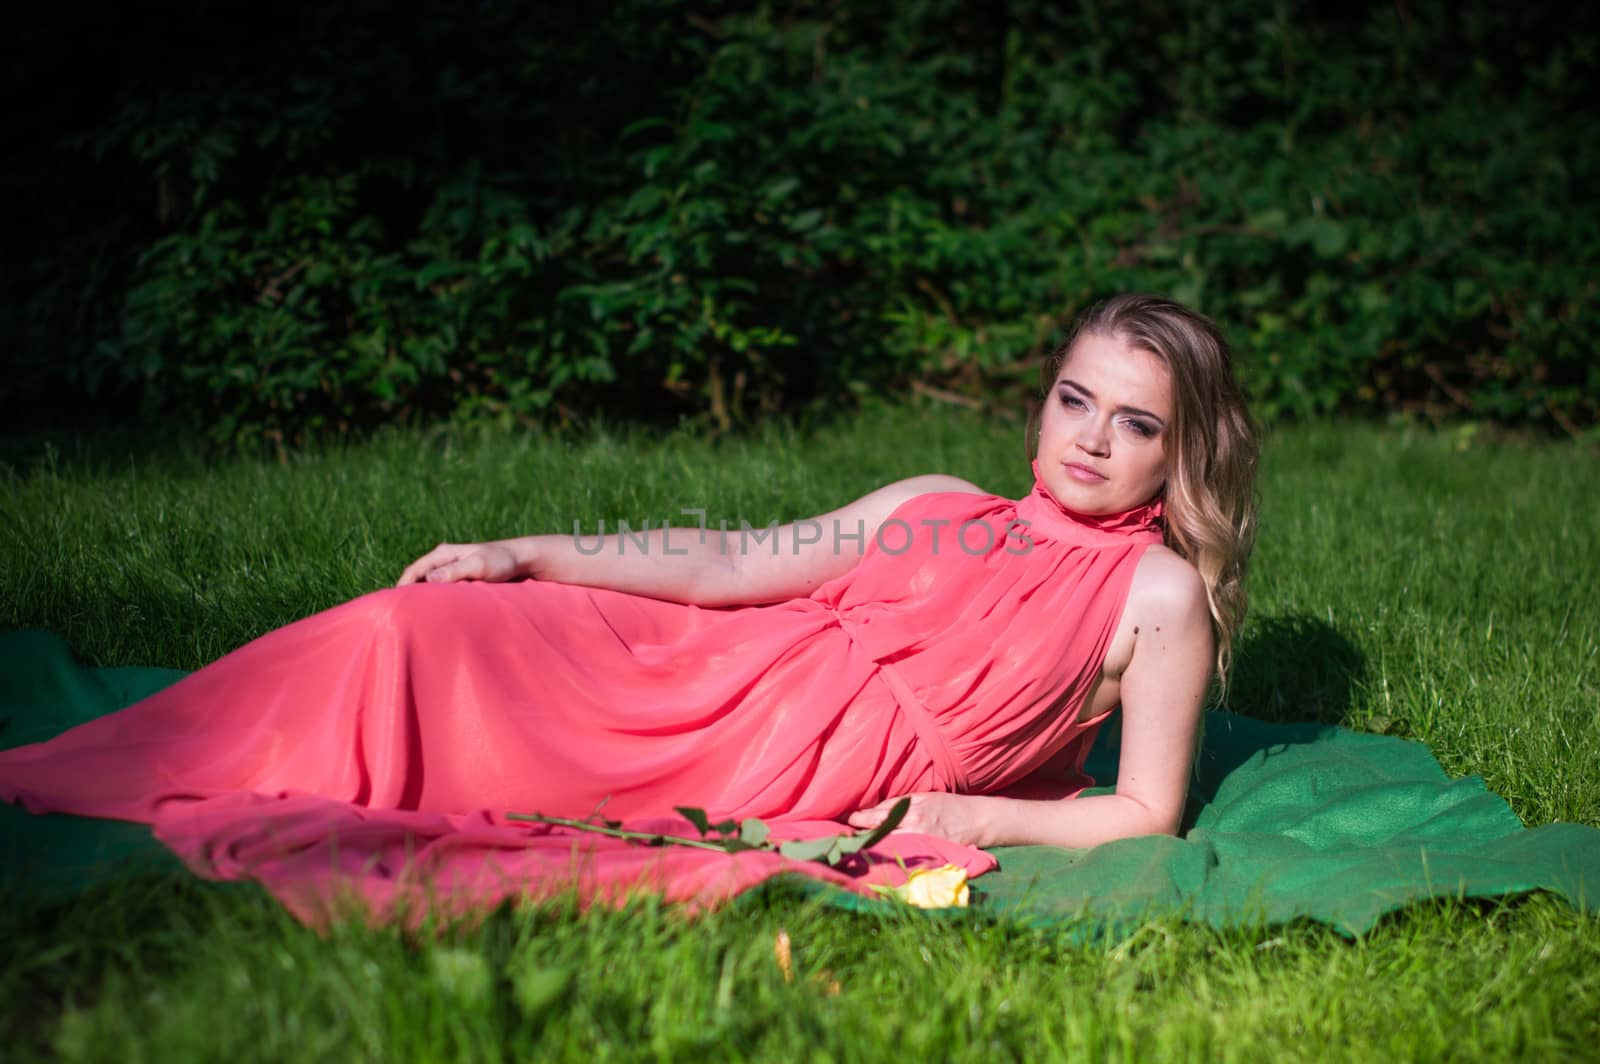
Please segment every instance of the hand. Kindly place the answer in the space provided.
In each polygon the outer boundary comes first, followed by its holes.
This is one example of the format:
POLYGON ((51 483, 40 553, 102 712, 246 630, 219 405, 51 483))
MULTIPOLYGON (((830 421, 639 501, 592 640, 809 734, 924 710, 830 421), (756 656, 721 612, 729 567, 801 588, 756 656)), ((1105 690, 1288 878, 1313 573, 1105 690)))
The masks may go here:
MULTIPOLYGON (((908 812, 895 830, 931 835, 966 845, 979 846, 985 845, 987 830, 981 816, 983 801, 972 796, 938 792, 911 794, 908 812)), ((893 798, 851 814, 847 819, 852 827, 869 830, 881 824, 898 798, 893 798)))
POLYGON ((422 582, 438 583, 471 580, 501 582, 516 579, 520 574, 518 558, 505 543, 492 542, 483 544, 441 544, 409 565, 400 576, 396 586, 422 582))

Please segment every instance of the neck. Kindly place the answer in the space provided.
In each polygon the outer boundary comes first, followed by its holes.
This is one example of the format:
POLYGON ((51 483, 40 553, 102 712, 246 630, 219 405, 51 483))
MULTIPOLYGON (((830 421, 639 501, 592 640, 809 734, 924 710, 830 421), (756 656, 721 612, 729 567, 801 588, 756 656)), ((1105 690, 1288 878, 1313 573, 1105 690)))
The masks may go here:
POLYGON ((1103 514, 1088 514, 1073 510, 1060 503, 1049 491, 1038 474, 1038 462, 1033 463, 1035 482, 1030 498, 1034 500, 1032 519, 1049 523, 1062 522, 1094 535, 1148 540, 1152 537, 1158 542, 1162 539, 1164 503, 1160 495, 1126 510, 1103 514))

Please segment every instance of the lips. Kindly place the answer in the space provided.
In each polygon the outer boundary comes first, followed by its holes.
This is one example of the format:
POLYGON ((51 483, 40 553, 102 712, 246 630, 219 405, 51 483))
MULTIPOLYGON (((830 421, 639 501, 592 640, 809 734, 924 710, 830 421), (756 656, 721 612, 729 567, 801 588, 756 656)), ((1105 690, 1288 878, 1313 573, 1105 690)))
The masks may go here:
POLYGON ((1069 476, 1076 480, 1086 483, 1102 483, 1109 478, 1090 467, 1079 463, 1063 463, 1069 476))

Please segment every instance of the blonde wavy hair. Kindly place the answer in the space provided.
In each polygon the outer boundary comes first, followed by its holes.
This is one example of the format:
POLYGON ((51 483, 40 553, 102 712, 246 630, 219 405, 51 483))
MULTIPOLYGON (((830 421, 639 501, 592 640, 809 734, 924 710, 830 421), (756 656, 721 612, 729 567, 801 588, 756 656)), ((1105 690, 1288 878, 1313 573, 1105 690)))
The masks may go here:
POLYGON ((1169 370, 1173 393, 1173 414, 1166 433, 1166 481, 1163 490, 1165 543, 1196 567, 1204 582, 1216 640, 1217 678, 1225 683, 1233 643, 1247 612, 1246 567, 1255 538, 1257 506, 1255 486, 1259 452, 1258 432, 1234 376, 1230 349, 1220 329, 1208 318, 1172 300, 1145 294, 1124 294, 1095 305, 1079 318, 1068 340, 1055 350, 1043 368, 1042 393, 1047 394, 1073 344, 1086 333, 1113 337, 1161 359, 1169 370))

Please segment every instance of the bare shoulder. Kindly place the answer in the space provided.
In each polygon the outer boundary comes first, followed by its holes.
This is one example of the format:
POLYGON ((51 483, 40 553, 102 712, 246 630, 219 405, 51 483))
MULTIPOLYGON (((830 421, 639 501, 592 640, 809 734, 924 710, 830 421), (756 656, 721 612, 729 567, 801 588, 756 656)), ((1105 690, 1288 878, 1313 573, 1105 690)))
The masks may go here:
MULTIPOLYGON (((1124 607, 1101 664, 1101 676, 1082 711, 1091 716, 1121 705, 1127 711, 1131 680, 1134 694, 1139 693, 1136 672, 1165 677, 1169 687, 1184 673, 1197 673, 1202 689, 1208 672, 1213 637, 1204 580, 1193 566, 1170 548, 1157 544, 1146 549, 1139 559, 1124 607), (1173 651, 1185 660, 1175 665, 1173 651)), ((1144 703, 1135 697, 1135 707, 1144 703)))
POLYGON ((927 474, 907 478, 887 485, 881 490, 891 496, 898 496, 901 501, 927 494, 950 492, 977 494, 990 494, 969 481, 952 475, 940 474, 927 474))
POLYGON ((1208 618, 1209 614, 1205 583, 1195 566, 1166 545, 1154 545, 1146 550, 1138 563, 1130 588, 1125 612, 1170 617, 1174 622, 1191 617, 1208 618))
POLYGON ((926 474, 903 479, 883 486, 823 517, 864 519, 869 527, 874 527, 884 521, 903 503, 926 494, 953 492, 985 495, 990 494, 963 478, 942 474, 926 474))
POLYGON ((1132 661, 1137 645, 1151 643, 1147 636, 1158 636, 1161 645, 1170 647, 1173 643, 1209 645, 1211 636, 1209 608, 1203 579, 1192 564, 1163 544, 1147 548, 1137 566, 1117 629, 1114 633, 1103 665, 1108 677, 1120 677, 1132 661))

